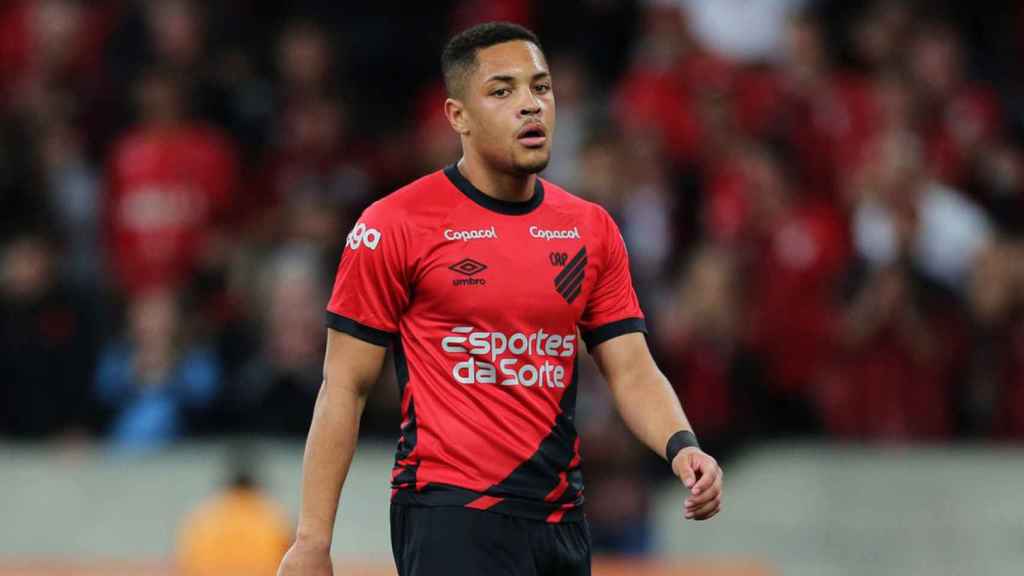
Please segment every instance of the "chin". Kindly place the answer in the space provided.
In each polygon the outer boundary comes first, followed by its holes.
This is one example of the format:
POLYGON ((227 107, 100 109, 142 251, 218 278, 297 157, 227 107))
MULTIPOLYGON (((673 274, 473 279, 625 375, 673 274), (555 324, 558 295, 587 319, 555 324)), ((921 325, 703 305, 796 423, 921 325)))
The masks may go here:
POLYGON ((543 155, 538 155, 537 157, 521 159, 515 163, 515 169, 521 173, 526 174, 535 174, 544 170, 548 165, 550 161, 550 153, 545 152, 543 155))

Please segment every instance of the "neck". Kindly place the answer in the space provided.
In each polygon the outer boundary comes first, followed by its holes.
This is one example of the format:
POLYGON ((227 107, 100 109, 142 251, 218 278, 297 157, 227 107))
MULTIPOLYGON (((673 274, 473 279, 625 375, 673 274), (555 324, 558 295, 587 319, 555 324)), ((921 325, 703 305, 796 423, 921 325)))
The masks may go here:
POLYGON ((484 194, 503 201, 526 202, 533 197, 536 178, 536 174, 516 174, 499 172, 489 168, 480 160, 467 152, 458 163, 457 166, 463 176, 484 194))

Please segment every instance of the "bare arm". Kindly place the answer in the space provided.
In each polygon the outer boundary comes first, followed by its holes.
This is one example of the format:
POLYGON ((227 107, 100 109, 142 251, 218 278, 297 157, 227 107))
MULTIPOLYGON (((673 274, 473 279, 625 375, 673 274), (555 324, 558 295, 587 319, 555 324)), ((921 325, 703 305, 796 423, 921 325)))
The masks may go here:
MULTIPOLYGON (((659 369, 650 354, 644 335, 640 333, 630 333, 607 340, 590 351, 609 385, 617 408, 627 426, 639 440, 665 459, 668 439, 679 430, 692 430, 681 405, 669 382, 659 369)), ((681 450, 671 464, 674 472, 692 492, 686 503, 686 516, 700 520, 712 517, 720 510, 722 473, 715 460, 695 446, 681 450)))
POLYGON ((323 381, 316 403, 304 454, 301 506, 296 541, 282 563, 279 575, 311 575, 330 574, 329 551, 340 494, 356 447, 360 419, 369 393, 379 376, 387 349, 328 328, 323 381))

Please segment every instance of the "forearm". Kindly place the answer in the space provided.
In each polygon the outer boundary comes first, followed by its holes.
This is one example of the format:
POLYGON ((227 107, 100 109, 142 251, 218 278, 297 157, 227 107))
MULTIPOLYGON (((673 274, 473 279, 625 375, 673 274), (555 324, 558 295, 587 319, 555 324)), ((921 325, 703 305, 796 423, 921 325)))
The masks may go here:
POLYGON ((297 538, 313 545, 326 547, 330 545, 341 490, 348 473, 357 442, 360 418, 366 401, 366 394, 354 387, 325 382, 319 392, 304 453, 301 508, 298 526, 297 538))
POLYGON ((664 457, 668 440, 676 432, 683 430, 692 430, 681 405, 670 383, 657 367, 652 363, 643 370, 639 370, 634 374, 624 375, 623 382, 610 382, 611 390, 618 410, 627 426, 635 436, 657 454, 664 457))

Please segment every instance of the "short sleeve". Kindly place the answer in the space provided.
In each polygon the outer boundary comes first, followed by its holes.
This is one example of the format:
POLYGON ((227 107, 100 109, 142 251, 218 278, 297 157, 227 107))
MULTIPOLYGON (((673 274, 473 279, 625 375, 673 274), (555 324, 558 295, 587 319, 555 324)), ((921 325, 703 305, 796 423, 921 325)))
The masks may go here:
POLYGON ((589 349, 617 336, 633 332, 647 332, 644 317, 631 279, 628 256, 623 238, 617 226, 605 210, 601 208, 597 227, 602 239, 596 282, 587 302, 579 324, 583 339, 589 349))
POLYGON ((348 235, 340 261, 326 314, 326 326, 380 346, 388 346, 397 333, 401 315, 408 304, 409 298, 406 264, 407 241, 400 218, 395 214, 389 214, 385 206, 375 203, 366 210, 348 235))

